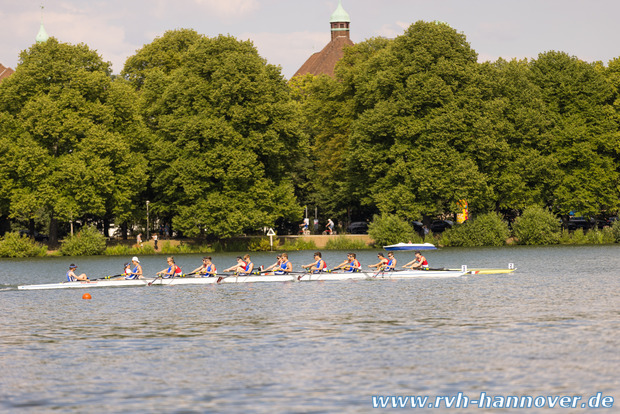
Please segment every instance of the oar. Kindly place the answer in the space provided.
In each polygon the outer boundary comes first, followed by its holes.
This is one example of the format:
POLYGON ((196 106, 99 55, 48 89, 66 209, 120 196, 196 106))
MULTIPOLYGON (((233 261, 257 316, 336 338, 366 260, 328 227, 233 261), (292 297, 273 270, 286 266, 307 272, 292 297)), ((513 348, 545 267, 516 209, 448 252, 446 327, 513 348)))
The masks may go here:
POLYGON ((155 281, 159 279, 162 279, 163 278, 163 274, 160 274, 158 275, 151 281, 147 283, 147 286, 152 286, 155 281))
POLYGON ((112 275, 98 278, 94 279, 89 279, 92 281, 101 280, 110 279, 118 277, 124 276, 124 274, 119 274, 117 275, 112 275))

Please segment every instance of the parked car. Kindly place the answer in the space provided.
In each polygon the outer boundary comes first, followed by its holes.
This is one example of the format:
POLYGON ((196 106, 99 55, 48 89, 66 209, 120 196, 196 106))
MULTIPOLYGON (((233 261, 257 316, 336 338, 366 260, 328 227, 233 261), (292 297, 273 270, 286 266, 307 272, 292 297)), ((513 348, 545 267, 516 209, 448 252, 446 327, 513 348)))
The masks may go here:
POLYGON ((612 216, 614 217, 604 217, 596 220, 596 223, 599 229, 603 229, 605 227, 611 227, 617 220, 618 222, 618 217, 616 216, 612 216))
POLYGON ((368 230, 368 223, 366 222, 351 222, 347 228, 347 233, 354 234, 367 234, 368 230))
POLYGON ((596 223, 594 219, 591 219, 583 217, 573 217, 569 217, 566 228, 569 230, 575 230, 580 228, 586 230, 590 229, 594 227, 596 223))
POLYGON ((412 221, 411 224, 415 232, 419 235, 423 237, 424 235, 424 225, 422 222, 418 221, 412 221))
POLYGON ((436 220, 431 223, 430 230, 434 233, 440 233, 448 229, 452 228, 453 224, 453 222, 449 220, 436 220))

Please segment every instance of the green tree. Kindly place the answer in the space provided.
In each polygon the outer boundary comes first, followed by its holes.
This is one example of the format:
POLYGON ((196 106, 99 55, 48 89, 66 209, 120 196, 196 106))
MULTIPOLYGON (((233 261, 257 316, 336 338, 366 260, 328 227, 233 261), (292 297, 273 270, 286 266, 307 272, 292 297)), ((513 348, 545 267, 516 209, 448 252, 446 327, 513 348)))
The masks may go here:
POLYGON ((156 137, 150 154, 152 178, 152 208, 155 213, 171 219, 176 229, 190 236, 201 235, 230 236, 272 225, 279 216, 299 220, 302 210, 297 204, 291 177, 296 157, 303 147, 296 108, 278 68, 267 64, 250 42, 241 42, 231 37, 221 36, 215 38, 195 37, 193 31, 169 31, 152 46, 146 46, 130 59, 123 73, 130 78, 140 79, 144 118, 156 137), (162 68, 152 64, 134 66, 134 62, 156 62, 160 54, 168 51, 177 57, 163 58, 162 68), (179 43, 178 38, 190 39, 179 43))
POLYGON ((416 219, 423 215, 433 215, 454 210, 458 199, 468 199, 471 206, 488 206, 493 195, 487 176, 476 162, 480 159, 468 154, 468 138, 475 137, 479 142, 488 141, 488 136, 474 137, 472 132, 476 127, 463 121, 479 110, 475 90, 478 80, 476 53, 471 49, 464 36, 445 24, 417 22, 392 41, 375 41, 358 45, 348 51, 338 73, 344 83, 354 114, 348 146, 346 165, 350 178, 348 191, 364 205, 375 205, 382 213, 396 213, 408 219, 416 219))
POLYGON ((613 106, 617 93, 596 65, 584 62, 565 53, 552 51, 542 54, 531 63, 531 79, 540 88, 543 101, 549 109, 547 113, 551 124, 542 132, 537 144, 537 149, 542 153, 553 157, 556 163, 557 184, 545 203, 564 215, 574 209, 584 214, 594 215, 603 210, 618 210, 619 202, 617 162, 620 146, 617 117, 613 106))
POLYGON ((9 171, 11 185, 10 216, 19 220, 29 219, 36 215, 47 215, 50 222, 50 242, 53 246, 57 241, 57 222, 73 219, 110 221, 115 217, 125 220, 130 217, 140 192, 146 183, 146 160, 143 153, 147 139, 146 130, 137 114, 136 97, 133 91, 120 80, 112 81, 109 64, 83 44, 77 46, 61 43, 51 37, 47 42, 35 44, 20 55, 20 62, 15 73, 0 85, 0 121, 12 131, 11 137, 13 141, 8 147, 8 158, 2 160, 3 165, 0 170, 9 171))

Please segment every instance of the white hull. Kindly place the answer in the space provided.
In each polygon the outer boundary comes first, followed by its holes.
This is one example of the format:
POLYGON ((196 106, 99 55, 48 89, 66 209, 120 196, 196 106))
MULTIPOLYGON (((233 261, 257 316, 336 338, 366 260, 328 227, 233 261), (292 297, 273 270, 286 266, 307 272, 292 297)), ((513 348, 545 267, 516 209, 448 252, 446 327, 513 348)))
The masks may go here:
POLYGON ((426 250, 433 250, 437 249, 433 244, 429 243, 413 244, 415 243, 398 243, 393 245, 383 246, 385 250, 392 251, 405 251, 426 250))
POLYGON ((48 284, 17 286, 21 290, 63 289, 72 288, 117 287, 145 286, 149 285, 199 285, 229 283, 281 282, 304 281, 370 280, 375 279, 400 279, 423 278, 451 278, 463 276, 468 273, 457 270, 433 271, 416 270, 412 271, 378 272, 338 273, 320 273, 316 274, 304 273, 285 275, 253 275, 247 276, 225 275, 214 277, 190 277, 160 278, 152 278, 136 280, 103 280, 68 282, 48 284))

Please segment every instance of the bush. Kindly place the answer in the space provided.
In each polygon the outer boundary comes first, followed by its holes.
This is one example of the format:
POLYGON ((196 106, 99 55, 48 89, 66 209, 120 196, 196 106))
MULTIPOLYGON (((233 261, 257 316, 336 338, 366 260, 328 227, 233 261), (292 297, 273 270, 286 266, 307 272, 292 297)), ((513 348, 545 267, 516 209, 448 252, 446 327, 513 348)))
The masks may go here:
POLYGON ((610 228, 614 241, 618 243, 620 242, 620 221, 615 221, 611 228, 610 228))
POLYGON ((503 246, 510 234, 508 224, 495 212, 481 215, 472 220, 469 220, 462 224, 456 226, 443 232, 440 240, 440 244, 446 246, 472 247, 481 246, 503 246))
POLYGON ((0 240, 0 257, 26 257, 45 256, 47 252, 47 248, 25 235, 20 235, 19 232, 12 232, 10 233, 6 233, 0 240))
POLYGON ((611 244, 615 242, 615 237, 612 228, 605 228, 602 230, 592 229, 584 233, 583 229, 579 228, 573 232, 567 230, 563 230, 559 238, 559 244, 566 244, 580 245, 585 244, 611 244))
POLYGON ((359 250, 368 249, 369 247, 366 243, 361 240, 357 239, 351 239, 343 235, 339 235, 341 236, 330 237, 325 247, 326 250, 359 250))
POLYGON ((395 215, 384 214, 380 216, 375 215, 372 222, 370 223, 368 231, 369 236, 374 240, 375 245, 380 247, 385 245, 389 245, 416 239, 417 234, 415 234, 412 226, 407 222, 395 215))
MULTIPOLYGON (((270 241, 268 237, 263 237, 251 240, 248 245, 248 250, 253 252, 258 251, 271 251, 271 246, 270 241)), ((273 245, 276 246, 280 243, 275 236, 273 239, 273 245)))
POLYGON ((106 240, 104 235, 94 226, 90 226, 82 229, 75 235, 69 237, 62 241, 62 245, 60 249, 61 254, 67 256, 78 256, 99 255, 104 253, 106 249, 106 240))
POLYGON ((515 219, 513 226, 513 232, 519 244, 532 245, 538 245, 557 244, 560 236, 560 223, 554 214, 546 210, 539 206, 532 206, 525 209, 522 215, 515 219))
POLYGON ((305 241, 302 239, 298 238, 293 241, 288 240, 282 245, 276 247, 274 243, 275 250, 284 251, 288 251, 311 250, 317 250, 316 244, 312 241, 305 241))

